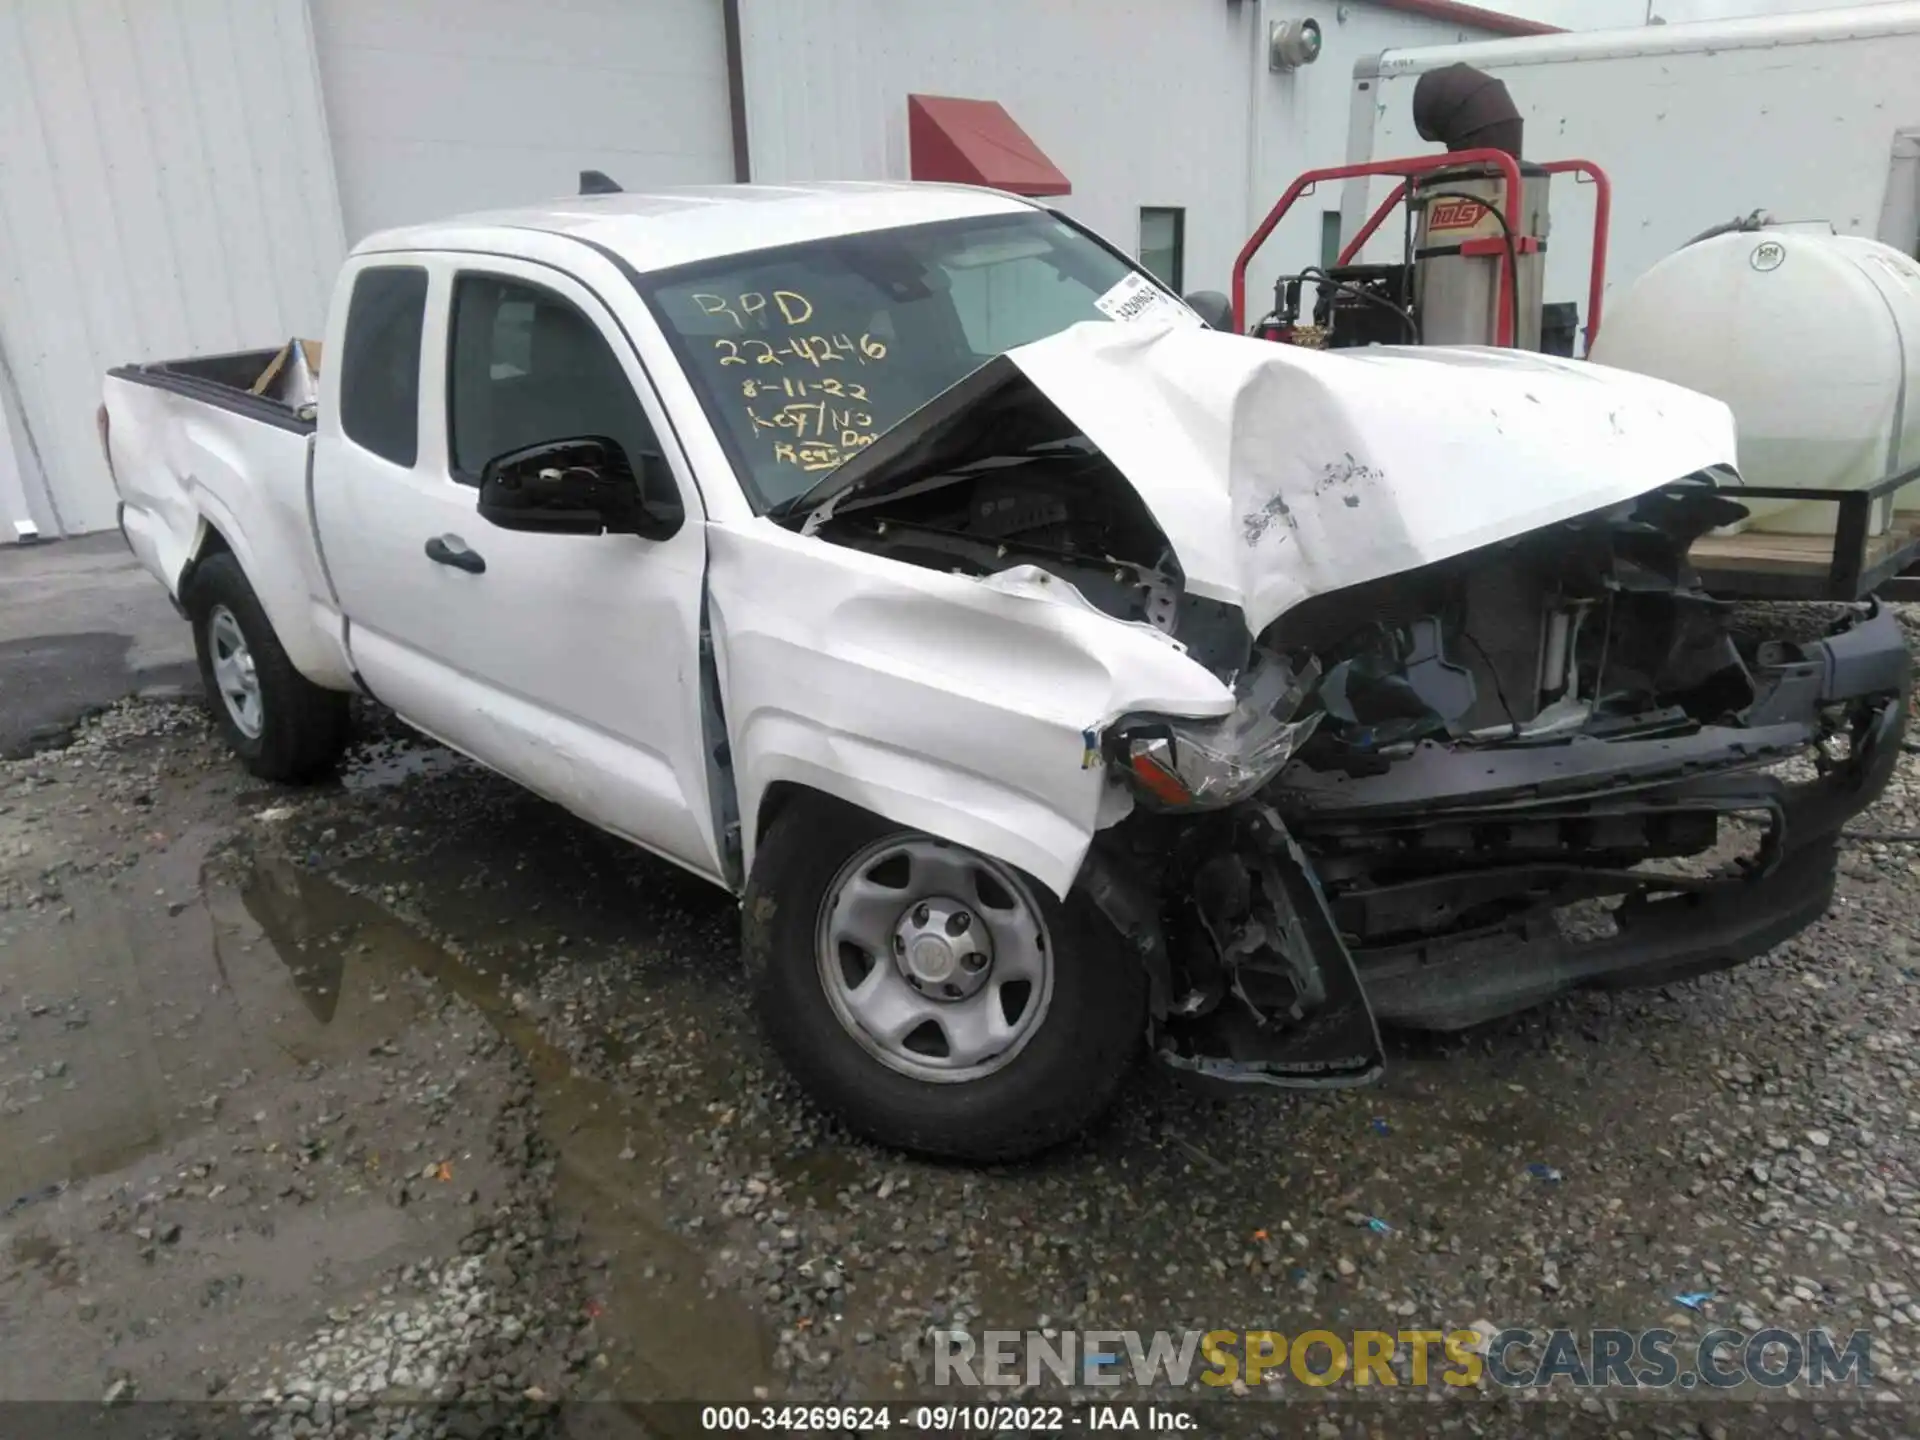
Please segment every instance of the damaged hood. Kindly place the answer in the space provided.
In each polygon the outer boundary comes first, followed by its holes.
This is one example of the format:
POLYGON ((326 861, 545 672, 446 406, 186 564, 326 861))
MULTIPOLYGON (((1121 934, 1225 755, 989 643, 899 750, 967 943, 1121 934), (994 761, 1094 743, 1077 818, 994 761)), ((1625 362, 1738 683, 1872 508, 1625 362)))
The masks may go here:
POLYGON ((918 428, 943 422, 1023 374, 1106 454, 1142 498, 1176 553, 1191 592, 1240 607, 1255 634, 1307 597, 1402 572, 1616 504, 1735 457, 1734 420, 1724 403, 1664 382, 1583 362, 1499 349, 1382 347, 1324 352, 1183 326, 1088 322, 999 357, 904 422, 835 475, 842 495, 883 480, 918 428))
POLYGON ((1735 462, 1732 412, 1723 403, 1659 380, 1575 361, 1499 349, 1381 347, 1325 352, 1202 330, 1085 324, 1007 356, 1100 447, 1141 495, 1173 546, 1192 590, 1241 607, 1255 634, 1304 598, 1412 569, 1621 502, 1711 466, 1735 462))

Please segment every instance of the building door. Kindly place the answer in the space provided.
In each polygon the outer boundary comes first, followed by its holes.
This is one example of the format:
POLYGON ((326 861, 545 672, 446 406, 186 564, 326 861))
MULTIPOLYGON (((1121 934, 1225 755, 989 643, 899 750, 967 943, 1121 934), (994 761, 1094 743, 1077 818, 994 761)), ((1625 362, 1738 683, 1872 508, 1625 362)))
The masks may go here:
POLYGON ((305 0, 199 0, 190 4, 115 3, 111 0, 0 0, 0 410, 0 544, 15 538, 15 521, 30 521, 43 538, 113 528, 118 503, 95 427, 103 372, 116 365, 277 346, 296 336, 318 336, 343 249, 305 0))
POLYGON ((309 0, 343 213, 350 240, 387 227, 574 194, 581 169, 601 169, 628 190, 667 184, 726 183, 734 179, 722 10, 718 0, 571 0, 561 5, 514 0, 309 0))

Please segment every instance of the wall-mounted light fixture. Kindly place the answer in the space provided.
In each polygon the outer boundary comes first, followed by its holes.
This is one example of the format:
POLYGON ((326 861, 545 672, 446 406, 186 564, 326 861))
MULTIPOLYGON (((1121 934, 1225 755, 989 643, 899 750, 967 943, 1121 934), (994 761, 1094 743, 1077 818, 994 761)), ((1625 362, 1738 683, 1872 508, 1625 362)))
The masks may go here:
POLYGON ((1322 29, 1315 19, 1272 21, 1269 28, 1269 68, 1273 71, 1289 71, 1314 62, 1319 57, 1322 47, 1322 29))

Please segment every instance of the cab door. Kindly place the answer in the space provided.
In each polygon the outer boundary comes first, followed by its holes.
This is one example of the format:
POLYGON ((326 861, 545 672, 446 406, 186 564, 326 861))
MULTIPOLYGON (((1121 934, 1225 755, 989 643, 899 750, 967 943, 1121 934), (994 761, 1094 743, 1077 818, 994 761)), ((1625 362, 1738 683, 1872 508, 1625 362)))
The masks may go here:
POLYGON ((642 365, 613 311, 583 283, 546 265, 505 256, 363 256, 329 360, 338 355, 339 387, 321 419, 314 489, 318 527, 357 669, 369 691, 415 725, 595 823, 716 880, 722 877, 702 741, 699 635, 705 556, 701 503, 642 365), (478 476, 487 459, 514 449, 586 435, 614 437, 639 473, 670 474, 686 518, 667 538, 534 534, 495 528, 477 514, 478 476), (645 454, 665 458, 666 468, 642 465, 645 454))

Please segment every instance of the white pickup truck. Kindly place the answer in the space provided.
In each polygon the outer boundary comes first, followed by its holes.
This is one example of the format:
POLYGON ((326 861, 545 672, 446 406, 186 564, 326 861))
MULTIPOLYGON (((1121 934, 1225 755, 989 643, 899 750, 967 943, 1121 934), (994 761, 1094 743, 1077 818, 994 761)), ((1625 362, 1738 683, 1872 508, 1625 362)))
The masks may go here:
POLYGON ((1060 215, 1016 197, 949 186, 850 185, 597 195, 371 236, 345 262, 326 331, 316 403, 297 408, 247 392, 271 352, 121 367, 107 379, 101 425, 129 543, 190 617, 215 715, 255 774, 289 781, 323 774, 344 745, 347 695, 363 691, 435 737, 585 818, 743 896, 747 980, 775 1049, 817 1098, 883 1142, 965 1157, 1011 1157, 1061 1139, 1098 1115, 1143 1043, 1190 1076, 1262 1085, 1356 1084, 1382 1067, 1377 1022, 1456 1029, 1580 986, 1655 985, 1751 957, 1820 917, 1831 897, 1839 827, 1887 783, 1904 723, 1909 661, 1891 616, 1865 605, 1817 640, 1750 633, 1700 591, 1684 559, 1694 538, 1738 515, 1731 420, 1718 402, 1624 372, 1510 352, 1406 349, 1319 353, 1216 332, 1115 250, 1060 215), (1781 762, 1810 756, 1816 778, 1792 782, 1781 762))

